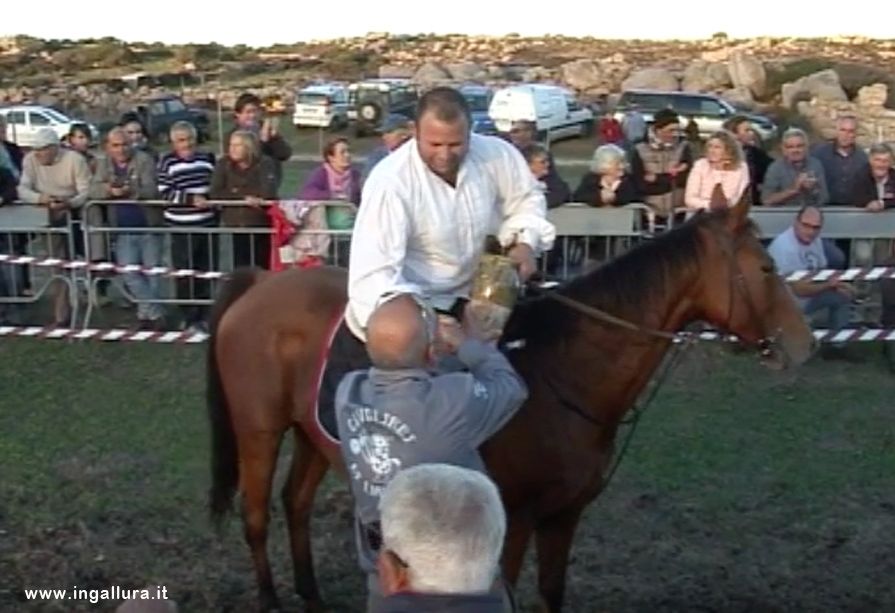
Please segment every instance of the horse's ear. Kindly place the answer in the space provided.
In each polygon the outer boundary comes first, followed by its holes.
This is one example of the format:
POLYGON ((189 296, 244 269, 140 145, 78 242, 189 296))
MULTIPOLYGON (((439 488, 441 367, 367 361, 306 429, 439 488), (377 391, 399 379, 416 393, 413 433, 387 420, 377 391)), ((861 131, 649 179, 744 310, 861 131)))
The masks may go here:
POLYGON ((732 232, 736 232, 740 230, 748 224, 749 216, 752 204, 751 188, 747 186, 737 204, 729 209, 728 218, 728 226, 732 232))

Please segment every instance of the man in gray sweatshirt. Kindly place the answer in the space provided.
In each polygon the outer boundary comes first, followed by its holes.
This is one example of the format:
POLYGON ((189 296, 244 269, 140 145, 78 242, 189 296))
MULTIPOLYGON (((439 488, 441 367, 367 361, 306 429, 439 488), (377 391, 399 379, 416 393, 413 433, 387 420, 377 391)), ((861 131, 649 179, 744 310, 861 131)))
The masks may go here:
POLYGON ((371 369, 349 373, 338 387, 335 404, 341 447, 355 504, 355 523, 360 565, 367 574, 371 607, 379 600, 376 560, 380 543, 378 502, 384 487, 400 470, 423 463, 445 463, 485 472, 485 467, 477 448, 507 423, 527 397, 527 388, 505 357, 493 346, 478 339, 477 326, 470 313, 461 328, 442 324, 440 334, 434 311, 414 295, 400 294, 379 305, 369 320, 367 330, 367 349, 373 365, 371 369), (441 355, 453 353, 469 372, 432 373, 437 343, 441 355))

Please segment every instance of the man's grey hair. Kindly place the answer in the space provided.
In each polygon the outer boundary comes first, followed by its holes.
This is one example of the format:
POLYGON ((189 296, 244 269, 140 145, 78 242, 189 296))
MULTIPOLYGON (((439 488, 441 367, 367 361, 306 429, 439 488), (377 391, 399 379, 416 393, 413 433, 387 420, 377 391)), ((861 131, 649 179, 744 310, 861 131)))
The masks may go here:
POLYGON ((620 147, 613 144, 606 144, 597 148, 594 153, 591 166, 591 170, 598 174, 603 174, 609 171, 615 164, 620 164, 623 169, 626 165, 626 152, 620 147))
POLYGON ((837 117, 835 122, 837 127, 844 122, 848 122, 853 123, 857 128, 858 122, 858 117, 852 114, 843 114, 838 116, 837 117))
POLYGON ((884 143, 874 143, 869 149, 869 156, 878 155, 886 155, 893 156, 893 150, 888 144, 884 143))
POLYGON ((195 127, 192 123, 185 121, 177 121, 170 127, 169 133, 172 138, 176 134, 187 134, 193 142, 197 142, 197 132, 195 127))
POLYGON ((480 472, 445 464, 423 464, 400 471, 383 492, 379 505, 384 550, 389 550, 407 565, 410 587, 414 592, 453 594, 484 593, 490 591, 495 580, 506 530, 506 517, 497 487, 489 478, 480 472))
POLYGON ((119 126, 115 126, 108 131, 105 135, 105 143, 108 144, 111 140, 113 136, 118 136, 125 140, 125 144, 127 141, 127 134, 124 128, 119 126))
POLYGON ((807 145, 808 139, 807 133, 803 130, 799 128, 795 127, 791 127, 786 130, 782 135, 781 142, 785 141, 791 138, 801 138, 807 145))

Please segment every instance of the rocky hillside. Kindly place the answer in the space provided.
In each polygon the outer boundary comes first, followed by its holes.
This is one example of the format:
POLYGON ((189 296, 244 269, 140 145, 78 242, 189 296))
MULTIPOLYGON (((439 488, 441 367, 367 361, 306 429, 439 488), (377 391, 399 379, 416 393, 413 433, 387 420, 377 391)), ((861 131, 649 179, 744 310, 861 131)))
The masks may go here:
POLYGON ((443 82, 474 81, 498 84, 535 81, 560 83, 572 88, 586 98, 609 98, 626 88, 640 87, 717 93, 745 107, 799 112, 823 133, 836 113, 853 111, 867 120, 865 138, 884 136, 895 141, 895 123, 888 108, 895 108, 895 40, 872 40, 857 37, 730 40, 723 33, 702 41, 621 41, 559 37, 401 36, 374 33, 361 38, 341 39, 255 49, 243 46, 130 44, 111 38, 81 41, 45 41, 26 37, 0 38, 0 102, 32 101, 55 106, 72 113, 93 117, 112 117, 155 92, 176 90, 191 101, 229 108, 239 91, 250 88, 263 95, 280 97, 289 108, 297 86, 314 79, 352 80, 366 76, 409 77, 425 85, 443 82))

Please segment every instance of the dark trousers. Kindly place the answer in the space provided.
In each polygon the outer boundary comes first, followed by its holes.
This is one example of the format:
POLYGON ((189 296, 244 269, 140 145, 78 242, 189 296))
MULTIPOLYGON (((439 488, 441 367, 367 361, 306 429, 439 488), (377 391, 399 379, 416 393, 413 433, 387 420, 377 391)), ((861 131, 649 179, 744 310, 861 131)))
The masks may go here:
MULTIPOLYGON (((172 235, 172 262, 175 269, 192 269, 198 271, 215 271, 217 267, 219 237, 213 234, 176 233, 172 235)), ((184 277, 176 279, 176 295, 179 300, 192 299, 212 299, 212 281, 190 277, 184 277)), ((209 310, 208 305, 186 305, 181 308, 185 324, 190 325, 205 321, 209 310)))
POLYGON ((243 267, 256 267, 265 269, 269 269, 271 245, 271 237, 269 233, 263 234, 235 234, 233 237, 233 269, 243 267))

